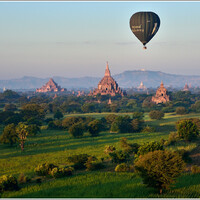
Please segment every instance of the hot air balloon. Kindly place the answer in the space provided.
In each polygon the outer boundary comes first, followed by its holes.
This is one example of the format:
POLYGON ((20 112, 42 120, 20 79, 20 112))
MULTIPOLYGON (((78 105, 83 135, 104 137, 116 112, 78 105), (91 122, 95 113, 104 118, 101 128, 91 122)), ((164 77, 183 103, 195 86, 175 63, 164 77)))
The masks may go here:
POLYGON ((130 19, 130 28, 135 36, 141 41, 144 46, 144 49, 146 49, 146 46, 145 46, 154 36, 157 32, 160 26, 160 20, 157 14, 156 14, 152 12, 136 12, 138 13, 133 14, 131 18, 130 19))

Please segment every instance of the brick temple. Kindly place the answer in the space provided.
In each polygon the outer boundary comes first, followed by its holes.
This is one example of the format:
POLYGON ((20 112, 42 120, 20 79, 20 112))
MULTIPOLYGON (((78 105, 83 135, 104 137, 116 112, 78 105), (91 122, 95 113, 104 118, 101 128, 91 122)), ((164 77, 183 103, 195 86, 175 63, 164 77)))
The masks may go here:
POLYGON ((157 89, 156 94, 156 95, 152 97, 152 101, 157 104, 161 103, 165 103, 169 101, 169 95, 167 95, 167 90, 164 86, 163 81, 161 81, 161 84, 159 88, 157 89))
POLYGON ((94 89, 94 91, 89 93, 89 96, 96 96, 98 94, 104 95, 108 95, 115 96, 117 94, 121 95, 122 96, 126 95, 126 92, 123 92, 121 88, 119 87, 117 83, 113 78, 111 75, 108 64, 107 62, 105 73, 104 76, 98 84, 98 88, 94 89))

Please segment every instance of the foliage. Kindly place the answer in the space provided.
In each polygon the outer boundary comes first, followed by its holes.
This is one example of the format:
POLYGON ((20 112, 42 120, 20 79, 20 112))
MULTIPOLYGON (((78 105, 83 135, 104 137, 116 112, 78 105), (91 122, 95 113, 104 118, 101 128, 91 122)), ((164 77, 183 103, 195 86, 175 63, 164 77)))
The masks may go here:
POLYGON ((88 157, 88 159, 85 164, 86 168, 86 171, 91 171, 98 170, 104 168, 104 166, 102 162, 98 161, 99 160, 95 157, 93 156, 89 156, 91 157, 88 157))
POLYGON ((63 118, 63 115, 61 111, 59 110, 57 110, 54 114, 54 119, 59 119, 63 118))
POLYGON ((51 130, 59 130, 63 129, 62 122, 61 120, 55 120, 53 121, 49 121, 48 124, 48 129, 51 130))
POLYGON ((112 145, 108 145, 106 146, 105 147, 105 151, 104 149, 105 154, 108 154, 113 152, 117 149, 112 145))
POLYGON ((151 127, 147 125, 147 126, 142 129, 143 134, 144 133, 148 133, 155 132, 155 128, 153 127, 151 127))
POLYGON ((64 177, 71 176, 74 170, 74 169, 73 167, 69 167, 67 166, 62 168, 56 167, 55 167, 51 170, 50 174, 52 177, 59 178, 64 177))
POLYGON ((120 163, 128 161, 129 157, 130 157, 129 153, 121 150, 117 151, 115 151, 111 153, 109 153, 109 157, 110 156, 113 163, 120 163))
POLYGON ((129 116, 127 115, 123 116, 120 116, 116 117, 116 118, 112 124, 111 127, 111 129, 110 129, 112 132, 123 133, 131 132, 132 128, 130 122, 131 120, 129 116))
POLYGON ((190 141, 194 139, 199 135, 199 131, 196 124, 190 119, 183 119, 179 121, 178 121, 176 125, 177 133, 178 131, 179 138, 182 138, 187 141, 190 141))
POLYGON ((44 164, 40 164, 34 169, 36 170, 34 170, 37 175, 41 176, 45 176, 50 175, 52 170, 55 168, 56 168, 58 167, 51 163, 42 163, 44 164))
POLYGON ((97 136, 102 129, 102 124, 101 120, 96 119, 96 120, 91 121, 88 125, 88 130, 92 137, 93 136, 97 136))
POLYGON ((78 123, 74 124, 70 127, 68 131, 71 136, 75 138, 83 136, 84 131, 84 127, 83 123, 78 123))
POLYGON ((186 114, 186 108, 184 107, 177 107, 176 110, 176 114, 182 115, 186 114))
POLYGON ((30 135, 34 135, 34 136, 39 133, 41 132, 40 127, 39 126, 35 124, 30 124, 32 125, 28 125, 27 130, 29 134, 30 135))
POLYGON ((31 180, 28 176, 24 175, 24 173, 21 173, 18 178, 18 183, 22 184, 29 183, 31 180))
POLYGON ((25 104, 22 108, 21 112, 25 119, 28 120, 30 118, 34 118, 39 120, 43 120, 45 117, 45 112, 43 108, 38 104, 34 103, 28 103, 30 104, 25 104))
POLYGON ((125 172, 129 171, 129 166, 125 163, 120 163, 122 164, 118 164, 115 168, 115 172, 125 172))
POLYGON ((16 111, 17 109, 16 105, 14 104, 6 104, 4 108, 4 111, 16 111))
POLYGON ((67 118, 63 119, 62 124, 63 128, 67 129, 67 130, 72 126, 77 123, 79 123, 83 122, 83 118, 81 117, 65 117, 67 118))
POLYGON ((137 153, 139 146, 137 143, 132 143, 132 144, 127 142, 127 138, 123 137, 120 139, 120 146, 122 149, 124 151, 128 153, 137 153))
POLYGON ((199 174, 200 172, 200 166, 196 165, 192 165, 191 168, 192 175, 193 174, 199 174))
POLYGON ((12 145, 11 146, 16 143, 17 143, 18 139, 18 136, 15 129, 15 125, 14 124, 10 124, 6 126, 5 127, 3 131, 3 134, 2 134, 0 139, 1 143, 8 144, 12 145))
POLYGON ((9 191, 18 190, 19 188, 18 183, 16 177, 15 177, 11 175, 4 175, 0 177, 0 193, 5 191, 9 191))
POLYGON ((67 160, 75 165, 72 166, 76 169, 85 169, 85 164, 90 156, 91 155, 85 154, 76 154, 78 155, 69 156, 67 159, 67 160))
POLYGON ((145 143, 138 148, 137 156, 138 154, 138 156, 146 154, 149 152, 152 152, 158 150, 163 150, 164 148, 162 144, 158 142, 149 142, 145 143))
POLYGON ((181 149, 174 152, 177 152, 179 154, 185 163, 191 163, 192 160, 190 156, 190 152, 184 149, 181 149))
POLYGON ((18 135, 21 148, 22 152, 24 150, 24 146, 25 140, 26 140, 29 133, 28 130, 28 125, 23 124, 25 123, 20 122, 17 126, 16 128, 16 132, 18 135))
POLYGON ((176 143, 179 139, 178 133, 176 132, 170 132, 167 143, 167 145, 172 145, 176 143))
POLYGON ((169 189, 171 184, 174 183, 175 179, 179 176, 184 169, 185 168, 185 164, 181 157, 178 153, 158 150, 159 151, 150 152, 145 155, 140 156, 135 165, 136 172, 142 177, 144 183, 151 187, 158 188, 161 194, 163 189, 169 189))
POLYGON ((157 110, 153 110, 149 112, 149 117, 152 119, 160 120, 164 117, 164 113, 161 111, 157 110))

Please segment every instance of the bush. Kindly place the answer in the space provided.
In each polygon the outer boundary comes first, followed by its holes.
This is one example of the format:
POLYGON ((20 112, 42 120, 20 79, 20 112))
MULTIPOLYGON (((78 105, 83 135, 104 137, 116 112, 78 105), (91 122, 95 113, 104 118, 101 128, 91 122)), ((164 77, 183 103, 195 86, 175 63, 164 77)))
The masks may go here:
POLYGON ((51 174, 52 169, 56 168, 58 167, 53 164, 45 163, 43 164, 41 164, 36 167, 34 171, 35 171, 37 175, 42 176, 46 176, 51 174))
POLYGON ((19 188, 18 183, 16 177, 15 177, 11 175, 4 175, 0 177, 0 192, 8 191, 12 191, 20 189, 19 188))
POLYGON ((18 183, 22 184, 29 183, 31 180, 29 177, 24 175, 24 173, 21 173, 18 178, 18 183))
POLYGON ((127 142, 127 138, 123 137, 122 137, 120 141, 120 146, 123 150, 124 151, 128 153, 137 153, 139 146, 137 143, 133 143, 133 144, 127 142))
POLYGON ((191 170, 192 174, 196 174, 200 173, 200 166, 194 165, 191 167, 191 170))
POLYGON ((175 182, 175 178, 179 176, 184 169, 185 168, 185 164, 181 157, 178 153, 158 150, 159 151, 150 152, 145 155, 140 156, 136 163, 135 164, 136 173, 137 173, 142 177, 144 184, 147 184, 147 186, 153 187, 158 189, 161 195, 163 189, 169 189, 170 185, 175 182))
POLYGON ((105 151, 104 149, 105 154, 108 154, 114 152, 116 149, 114 146, 110 145, 106 146, 105 147, 105 151))
POLYGON ((125 163, 120 163, 122 164, 118 164, 115 168, 115 172, 125 172, 129 171, 129 166, 125 163))
POLYGON ((189 151, 188 151, 184 149, 179 149, 181 150, 174 151, 176 152, 182 157, 183 161, 187 163, 191 163, 192 159, 191 159, 189 151))
POLYGON ((176 114, 182 115, 186 114, 186 108, 184 107, 177 107, 176 110, 176 114))
POLYGON ((68 117, 64 119, 63 118, 62 125, 63 127, 68 130, 70 127, 77 123, 79 123, 83 122, 83 118, 81 117, 68 117))
POLYGON ((178 140, 179 139, 178 136, 177 132, 170 132, 167 143, 167 145, 171 145, 175 144, 178 140))
POLYGON ((113 163, 120 163, 128 161, 129 157, 130 157, 129 153, 125 152, 126 151, 118 150, 120 151, 116 151, 112 153, 109 153, 109 155, 111 158, 113 163))
POLYGON ((158 142, 148 142, 150 143, 146 143, 140 146, 137 153, 138 156, 146 154, 149 152, 152 152, 158 150, 163 150, 164 148, 162 144, 158 142))
POLYGON ((74 170, 74 168, 72 167, 68 167, 60 168, 56 167, 52 169, 50 173, 51 176, 57 178, 65 177, 70 176, 71 176, 74 170))
POLYGON ((147 126, 143 128, 142 131, 144 133, 150 133, 155 132, 155 129, 156 128, 147 126))
POLYGON ((91 171, 98 170, 104 168, 104 166, 102 162, 98 161, 99 160, 95 157, 92 156, 88 157, 88 159, 85 164, 86 168, 86 171, 91 171))
POLYGON ((75 123, 77 124, 73 124, 69 129, 70 130, 68 130, 70 135, 75 138, 83 136, 84 130, 85 130, 84 125, 83 123, 75 123))
POLYGON ((190 141, 194 139, 198 136, 199 132, 197 125, 194 123, 192 119, 181 119, 183 120, 178 121, 176 125, 177 133, 178 131, 179 138, 181 138, 187 141, 190 141))
POLYGON ((90 156, 91 155, 85 154, 77 154, 79 155, 74 155, 67 158, 68 161, 74 164, 73 168, 74 167, 76 169, 83 169, 87 168, 85 166, 85 164, 90 156))
POLYGON ((156 110, 152 110, 151 112, 150 110, 149 117, 152 119, 160 120, 164 117, 164 113, 162 111, 156 110))

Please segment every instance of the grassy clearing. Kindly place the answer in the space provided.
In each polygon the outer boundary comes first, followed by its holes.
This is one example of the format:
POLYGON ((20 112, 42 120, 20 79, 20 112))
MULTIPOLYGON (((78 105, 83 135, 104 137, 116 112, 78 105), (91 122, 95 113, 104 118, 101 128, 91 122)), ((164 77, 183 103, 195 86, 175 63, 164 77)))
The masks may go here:
MULTIPOLYGON (((0 175, 7 174, 12 174, 17 176, 22 172, 31 176, 34 174, 34 169, 37 165, 45 162, 49 162, 61 166, 69 164, 66 159, 69 155, 84 153, 98 157, 98 158, 105 157, 104 150, 106 145, 113 145, 119 149, 119 141, 121 137, 126 137, 128 141, 141 144, 146 142, 155 141, 159 141, 162 139, 167 139, 170 132, 175 130, 175 122, 183 118, 200 117, 199 114, 176 115, 173 113, 165 114, 165 118, 157 121, 149 119, 148 114, 145 114, 146 123, 150 126, 156 127, 156 132, 150 133, 128 133, 120 134, 105 132, 100 133, 98 137, 91 138, 86 134, 84 137, 76 139, 70 137, 66 131, 62 131, 42 130, 42 132, 36 136, 28 138, 25 144, 25 151, 21 152, 19 145, 12 147, 0 144, 0 175)), ((3 197, 83 197, 100 197, 104 198, 113 197, 135 198, 162 197, 186 197, 190 198, 195 197, 200 197, 199 193, 200 189, 200 175, 185 175, 179 178, 177 183, 174 188, 162 196, 157 195, 154 189, 146 188, 142 183, 140 178, 131 173, 97 172, 83 172, 85 173, 74 175, 69 178, 55 179, 49 180, 39 184, 33 184, 33 183, 23 187, 20 191, 14 192, 7 192, 3 194, 3 197)), ((175 150, 182 149, 191 150, 197 147, 197 143, 188 143, 181 142, 173 146, 168 149, 175 150)), ((78 116, 91 116, 96 118, 100 118, 111 113, 93 113, 91 114, 81 114, 78 116)), ((120 113, 120 115, 127 114, 127 113, 120 113)), ((2 127, 0 127, 0 131, 2 132, 2 127)), ((66 115, 69 116, 75 116, 73 115, 66 115)))

